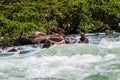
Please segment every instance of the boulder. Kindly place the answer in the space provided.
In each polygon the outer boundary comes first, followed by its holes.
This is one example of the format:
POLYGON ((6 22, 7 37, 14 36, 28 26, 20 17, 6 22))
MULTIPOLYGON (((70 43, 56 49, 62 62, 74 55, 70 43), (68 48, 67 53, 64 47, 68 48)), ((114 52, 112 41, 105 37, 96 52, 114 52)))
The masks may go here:
POLYGON ((46 34, 42 32, 37 31, 31 34, 33 35, 30 36, 42 36, 46 35, 46 34))
POLYGON ((40 43, 44 43, 46 39, 47 40, 50 40, 58 42, 61 40, 59 36, 57 35, 59 34, 49 34, 47 35, 44 33, 36 31, 37 32, 32 33, 31 35, 26 38, 22 38, 20 41, 21 44, 31 44, 40 43))
POLYGON ((50 40, 59 42, 61 40, 59 36, 57 35, 59 34, 49 34, 47 35, 43 34, 45 35, 41 34, 43 35, 38 34, 38 31, 37 33, 29 37, 29 40, 33 43, 41 43, 45 41, 46 39, 50 39, 50 40))
POLYGON ((36 31, 37 32, 32 33, 28 38, 28 40, 29 40, 33 43, 37 43, 42 41, 46 39, 47 38, 45 33, 36 31))
POLYGON ((14 52, 18 51, 14 48, 9 50, 7 51, 9 52, 14 52))

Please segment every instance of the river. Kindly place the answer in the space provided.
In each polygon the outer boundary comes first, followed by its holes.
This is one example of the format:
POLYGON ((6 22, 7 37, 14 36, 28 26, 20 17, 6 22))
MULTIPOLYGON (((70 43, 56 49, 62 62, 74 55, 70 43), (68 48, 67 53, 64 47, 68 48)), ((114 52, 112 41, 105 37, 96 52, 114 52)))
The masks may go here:
POLYGON ((38 52, 34 53, 24 54, 19 54, 17 53, 13 55, 7 56, 0 56, 0 80, 120 80, 120 48, 119 37, 114 39, 108 39, 100 37, 92 36, 93 35, 88 35, 90 42, 89 44, 82 44, 84 43, 78 44, 80 43, 71 44, 53 45, 52 47, 45 49, 47 48, 42 49, 41 47, 38 52))

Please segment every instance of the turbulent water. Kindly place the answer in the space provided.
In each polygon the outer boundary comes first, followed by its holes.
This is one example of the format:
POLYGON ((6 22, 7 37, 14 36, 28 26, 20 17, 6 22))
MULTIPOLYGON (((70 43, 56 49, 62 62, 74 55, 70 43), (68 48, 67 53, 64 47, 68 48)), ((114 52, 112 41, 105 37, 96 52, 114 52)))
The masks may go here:
POLYGON ((47 49, 45 48, 43 49, 39 48, 39 51, 35 53, 23 54, 19 55, 21 54, 15 53, 14 55, 4 56, 6 55, 1 55, 0 58, 0 80, 120 80, 120 44, 117 39, 108 40, 104 38, 95 38, 92 36, 88 36, 90 43, 88 44, 77 44, 79 43, 71 44, 55 45, 47 49), (93 42, 94 40, 94 44, 93 42))

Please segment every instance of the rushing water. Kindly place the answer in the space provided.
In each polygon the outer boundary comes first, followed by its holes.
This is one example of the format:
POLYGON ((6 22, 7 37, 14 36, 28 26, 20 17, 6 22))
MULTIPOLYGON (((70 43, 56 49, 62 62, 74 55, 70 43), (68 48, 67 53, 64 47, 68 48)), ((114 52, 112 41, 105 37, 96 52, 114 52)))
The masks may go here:
POLYGON ((120 80, 120 47, 119 38, 111 39, 112 40, 108 39, 99 37, 92 36, 88 36, 90 43, 88 44, 77 44, 79 43, 71 44, 55 45, 47 49, 44 48, 44 49, 39 48, 39 51, 35 53, 23 54, 21 55, 17 53, 13 54, 15 55, 6 56, 4 55, 0 56, 0 80, 120 80))

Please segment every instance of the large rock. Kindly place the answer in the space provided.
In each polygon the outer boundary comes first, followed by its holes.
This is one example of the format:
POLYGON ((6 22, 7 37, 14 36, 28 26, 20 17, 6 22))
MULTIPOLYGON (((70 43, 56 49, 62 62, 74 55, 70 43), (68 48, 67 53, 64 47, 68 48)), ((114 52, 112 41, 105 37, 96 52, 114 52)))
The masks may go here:
POLYGON ((19 42, 15 44, 18 44, 24 45, 27 44, 33 44, 43 41, 45 38, 46 34, 41 32, 36 31, 36 32, 33 33, 27 37, 23 37, 17 40, 16 42, 19 42))
POLYGON ((32 33, 31 36, 42 36, 47 35, 45 33, 36 31, 37 32, 32 33))
POLYGON ((36 31, 37 32, 32 33, 31 35, 26 38, 21 38, 20 43, 20 44, 24 45, 25 44, 32 44, 39 43, 43 43, 47 40, 50 40, 58 42, 61 40, 59 36, 57 35, 59 34, 49 34, 47 35, 44 33, 36 31))
POLYGON ((61 40, 59 36, 57 35, 59 34, 47 34, 49 35, 38 33, 40 32, 36 32, 34 33, 30 36, 29 37, 28 39, 33 43, 39 43, 43 42, 43 44, 46 39, 50 39, 50 40, 59 42, 61 40))
POLYGON ((36 43, 41 42, 47 38, 47 35, 44 33, 36 31, 37 32, 32 33, 28 38, 28 41, 29 39, 32 43, 36 43))

